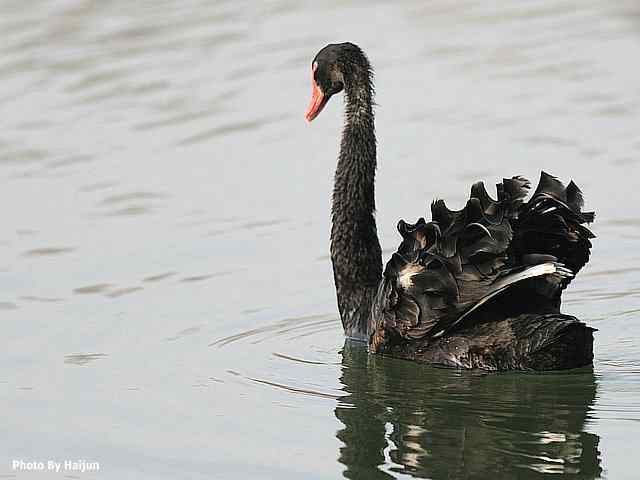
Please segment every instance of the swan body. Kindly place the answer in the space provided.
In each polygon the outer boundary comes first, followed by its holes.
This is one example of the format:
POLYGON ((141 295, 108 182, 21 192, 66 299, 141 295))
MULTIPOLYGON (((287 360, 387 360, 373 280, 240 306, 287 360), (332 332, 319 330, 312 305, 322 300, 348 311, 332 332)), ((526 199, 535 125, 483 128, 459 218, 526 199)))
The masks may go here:
POLYGON ((383 271, 381 250, 376 230, 374 189, 376 165, 376 144, 373 105, 373 75, 367 56, 354 43, 330 44, 317 54, 312 63, 312 98, 306 117, 310 122, 317 116, 333 94, 345 91, 346 114, 334 184, 332 209, 331 253, 339 312, 346 336, 368 342, 370 352, 454 367, 493 370, 549 370, 573 368, 590 365, 593 358, 593 329, 571 316, 560 314, 561 294, 581 268, 588 262, 593 234, 584 224, 594 221, 594 212, 582 212, 583 198, 580 190, 572 181, 565 187, 558 179, 542 171, 537 188, 526 201, 531 184, 521 176, 505 179, 497 185, 496 199, 491 197, 481 181, 473 185, 465 208, 451 211, 441 199, 432 203, 430 223, 421 218, 413 225, 400 220, 397 228, 403 239, 383 271))

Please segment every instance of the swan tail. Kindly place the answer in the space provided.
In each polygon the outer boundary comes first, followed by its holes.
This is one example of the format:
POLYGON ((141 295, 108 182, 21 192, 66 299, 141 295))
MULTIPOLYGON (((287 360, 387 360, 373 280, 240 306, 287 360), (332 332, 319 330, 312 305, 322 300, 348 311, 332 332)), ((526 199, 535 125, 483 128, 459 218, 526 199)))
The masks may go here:
POLYGON ((523 318, 513 326, 519 338, 527 339, 534 338, 535 342, 528 346, 528 353, 525 358, 525 368, 539 370, 555 370, 577 368, 591 365, 593 361, 593 334, 595 330, 572 316, 556 314, 542 316, 538 319, 523 318), (516 331, 522 329, 521 333, 516 331))

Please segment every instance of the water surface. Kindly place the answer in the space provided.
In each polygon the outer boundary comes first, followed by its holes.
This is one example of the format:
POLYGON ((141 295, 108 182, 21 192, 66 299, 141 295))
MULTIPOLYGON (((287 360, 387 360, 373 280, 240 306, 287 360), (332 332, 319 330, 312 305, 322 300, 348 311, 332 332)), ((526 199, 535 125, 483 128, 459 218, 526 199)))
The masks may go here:
POLYGON ((0 112, 0 169, 3 228, 0 234, 0 305, 4 341, 0 388, 5 419, 0 442, 0 474, 5 478, 42 478, 48 474, 12 471, 11 460, 81 459, 101 463, 100 473, 74 474, 76 478, 266 478, 535 478, 564 475, 580 478, 635 479, 635 442, 640 432, 639 221, 640 109, 640 9, 635 1, 580 0, 519 2, 446 1, 368 2, 79 1, 7 0, 0 4, 0 112), (489 184, 516 173, 536 180, 541 169, 581 185, 589 208, 598 212, 592 260, 565 294, 565 310, 597 328, 594 369, 544 375, 459 372, 369 356, 361 345, 344 343, 336 309, 328 251, 329 198, 340 133, 342 104, 335 98, 311 127, 302 118, 310 95, 309 61, 325 43, 347 40, 361 44, 376 68, 379 163, 377 193, 379 234, 387 256, 398 245, 397 220, 424 216, 433 197, 444 197, 452 207, 463 205, 471 183, 482 178, 489 184))

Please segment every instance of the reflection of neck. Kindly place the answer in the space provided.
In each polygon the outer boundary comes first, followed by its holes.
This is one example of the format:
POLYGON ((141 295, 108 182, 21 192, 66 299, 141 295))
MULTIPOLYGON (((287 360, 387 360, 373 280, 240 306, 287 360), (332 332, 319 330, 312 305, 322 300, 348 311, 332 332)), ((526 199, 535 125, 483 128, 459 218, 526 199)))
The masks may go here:
POLYGON ((382 274, 382 261, 374 214, 375 210, 374 188, 376 164, 376 144, 372 106, 372 92, 368 82, 364 85, 346 89, 346 119, 335 177, 332 212, 331 251, 338 304, 346 336, 363 339, 367 338, 371 304, 382 274))
POLYGON ((347 395, 335 408, 335 415, 345 426, 335 434, 342 443, 338 459, 345 467, 344 477, 351 479, 392 479, 381 473, 378 467, 385 464, 384 452, 388 446, 385 436, 385 423, 383 419, 386 413, 383 400, 372 394, 377 379, 366 371, 368 353, 364 344, 351 342, 347 340, 342 351, 343 356, 341 382, 347 395))

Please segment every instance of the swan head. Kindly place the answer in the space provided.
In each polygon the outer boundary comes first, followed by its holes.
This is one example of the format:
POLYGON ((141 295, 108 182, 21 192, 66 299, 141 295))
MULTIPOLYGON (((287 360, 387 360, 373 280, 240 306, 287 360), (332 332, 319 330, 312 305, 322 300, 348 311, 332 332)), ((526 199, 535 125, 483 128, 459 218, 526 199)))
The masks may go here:
POLYGON ((355 44, 347 42, 338 44, 330 44, 320 50, 313 60, 311 67, 312 95, 311 101, 305 115, 306 119, 310 122, 317 117, 332 96, 344 90, 349 93, 350 88, 371 88, 371 68, 367 58, 361 49, 355 44))

